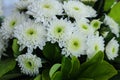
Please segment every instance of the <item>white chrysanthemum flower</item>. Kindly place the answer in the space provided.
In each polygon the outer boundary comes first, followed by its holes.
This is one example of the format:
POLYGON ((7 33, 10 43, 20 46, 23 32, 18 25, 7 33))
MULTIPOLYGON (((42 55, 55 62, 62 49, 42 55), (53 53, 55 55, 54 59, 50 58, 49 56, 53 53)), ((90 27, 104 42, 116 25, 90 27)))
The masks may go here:
POLYGON ((107 45, 106 48, 106 54, 109 60, 114 60, 114 58, 118 56, 119 46, 119 44, 115 39, 114 37, 107 45))
POLYGON ((13 38, 13 34, 14 28, 22 23, 26 20, 26 18, 24 14, 15 13, 5 18, 4 22, 2 23, 1 30, 0 31, 4 39, 6 39, 13 38))
POLYGON ((86 37, 83 35, 81 35, 83 34, 78 31, 77 31, 72 34, 68 36, 66 36, 67 38, 64 44, 63 45, 64 47, 62 49, 62 54, 64 54, 66 56, 72 56, 81 57, 79 56, 87 53, 85 53, 86 47, 86 37))
POLYGON ((93 35, 88 37, 87 42, 87 54, 88 58, 92 58, 98 51, 104 51, 104 40, 102 36, 98 36, 98 33, 97 35, 93 35))
POLYGON ((36 18, 37 21, 43 21, 43 23, 46 17, 46 19, 49 18, 47 19, 54 17, 55 15, 59 15, 62 14, 63 10, 62 5, 59 1, 53 0, 38 0, 36 1, 29 6, 28 8, 28 12, 26 12, 36 18))
POLYGON ((96 19, 95 19, 93 20, 92 20, 90 24, 94 30, 95 31, 99 29, 102 23, 102 22, 96 19))
POLYGON ((78 18, 85 17, 95 17, 96 16, 96 12, 92 7, 84 5, 82 2, 78 1, 67 1, 69 2, 64 2, 63 8, 64 6, 65 11, 69 16, 77 18, 80 17, 78 18))
POLYGON ((72 25, 70 21, 67 21, 65 18, 64 20, 62 19, 58 20, 60 19, 54 19, 50 22, 50 26, 49 24, 47 31, 48 29, 47 40, 52 42, 53 43, 58 42, 60 47, 61 47, 61 45, 63 41, 65 38, 66 37, 72 33, 73 26, 72 25))
POLYGON ((25 22, 22 24, 15 28, 14 35, 18 40, 19 45, 20 43, 20 47, 21 49, 20 50, 24 49, 26 47, 29 49, 27 50, 32 50, 37 48, 38 47, 41 49, 43 49, 44 44, 45 46, 46 38, 46 29, 45 28, 42 24, 38 23, 33 22, 35 21, 27 20, 29 21, 25 22))
POLYGON ((77 19, 76 22, 76 26, 80 28, 78 29, 84 34, 87 36, 93 34, 94 33, 94 29, 89 25, 89 20, 85 18, 80 18, 82 19, 77 19))
POLYGON ((3 13, 2 6, 2 0, 0 0, 0 17, 3 13))
POLYGON ((118 38, 119 36, 119 31, 120 29, 118 24, 110 17, 106 15, 105 16, 104 23, 110 27, 112 33, 114 33, 118 38))
POLYGON ((18 60, 18 64, 21 69, 21 72, 27 75, 33 76, 39 74, 39 68, 43 67, 42 66, 41 59, 35 55, 28 53, 27 54, 23 54, 18 56, 16 60, 17 62, 18 60))

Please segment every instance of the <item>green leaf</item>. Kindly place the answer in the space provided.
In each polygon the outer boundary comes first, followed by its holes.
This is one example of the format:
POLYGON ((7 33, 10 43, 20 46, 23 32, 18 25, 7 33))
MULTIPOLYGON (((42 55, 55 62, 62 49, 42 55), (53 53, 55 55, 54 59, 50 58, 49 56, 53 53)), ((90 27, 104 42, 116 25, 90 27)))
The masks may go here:
POLYGON ((79 78, 88 78, 96 80, 107 80, 111 78, 112 77, 117 74, 117 72, 113 66, 107 62, 103 60, 104 54, 104 53, 100 51, 100 52, 97 53, 93 58, 82 64, 81 65, 81 69, 80 67, 81 70, 80 71, 79 78))
POLYGON ((120 80, 120 70, 118 70, 118 74, 111 78, 110 80, 120 80))
POLYGON ((6 59, 8 60, 0 61, 0 77, 1 77, 8 72, 14 69, 16 64, 16 61, 12 59, 6 59))
POLYGON ((104 53, 100 51, 97 53, 96 54, 94 57, 87 61, 82 64, 81 63, 80 71, 81 73, 87 69, 88 67, 89 69, 89 65, 90 66, 97 63, 101 63, 102 62, 104 57, 104 53))
POLYGON ((77 77, 80 69, 80 63, 78 59, 79 58, 77 58, 74 56, 73 55, 71 62, 72 64, 70 72, 70 77, 74 79, 77 77))
POLYGON ((105 0, 104 6, 104 10, 107 11, 109 10, 115 1, 116 0, 105 0))
POLYGON ((13 40, 12 49, 15 57, 16 57, 20 54, 19 49, 19 45, 17 43, 18 40, 16 39, 13 40))
POLYGON ((42 80, 50 80, 49 73, 49 69, 45 69, 42 73, 42 80))
POLYGON ((49 42, 47 42, 43 49, 43 55, 52 62, 60 61, 61 59, 61 55, 59 45, 58 47, 57 43, 53 44, 49 42))
POLYGON ((0 80, 8 80, 21 76, 23 74, 17 73, 12 74, 14 73, 10 74, 7 74, 1 77, 0 80))
POLYGON ((55 73, 51 80, 63 80, 62 77, 62 73, 59 71, 55 73))
POLYGON ((36 80, 42 80, 42 76, 40 74, 38 75, 33 79, 36 80))
POLYGON ((52 78, 52 77, 57 70, 61 67, 61 64, 54 64, 50 70, 49 73, 50 78, 52 78))
POLYGON ((110 17, 113 18, 120 26, 120 2, 118 2, 118 3, 114 5, 109 14, 110 17))
POLYGON ((63 57, 62 62, 61 68, 62 74, 62 76, 65 78, 63 79, 68 79, 69 78, 69 74, 71 69, 71 60, 67 57, 63 57))

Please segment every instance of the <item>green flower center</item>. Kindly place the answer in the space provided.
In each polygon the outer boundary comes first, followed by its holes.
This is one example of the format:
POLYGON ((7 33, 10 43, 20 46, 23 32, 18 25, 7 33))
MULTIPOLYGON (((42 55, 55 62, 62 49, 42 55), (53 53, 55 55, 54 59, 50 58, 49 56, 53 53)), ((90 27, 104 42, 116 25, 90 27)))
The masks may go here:
POLYGON ((28 36, 31 36, 36 34, 36 30, 31 28, 26 31, 26 32, 28 36))
POLYGON ((80 43, 78 39, 75 39, 71 40, 69 44, 70 44, 69 48, 75 51, 79 49, 80 47, 80 43))
POLYGON ((51 7, 51 5, 47 4, 46 4, 42 6, 46 9, 50 9, 51 7))
POLYGON ((78 7, 73 7, 73 9, 77 11, 80 10, 78 7))
POLYGON ((82 25, 82 28, 86 30, 88 29, 87 25, 82 25))
POLYGON ((64 27, 62 26, 57 26, 54 30, 54 34, 59 37, 64 33, 64 27))
POLYGON ((99 26, 99 22, 95 22, 93 25, 93 27, 98 28, 99 26))
POLYGON ((34 68, 34 64, 29 60, 26 60, 25 62, 25 66, 30 69, 34 68))
POLYGON ((113 55, 114 54, 116 50, 115 49, 113 46, 112 51, 113 55))
POLYGON ((16 21, 14 20, 10 22, 10 27, 13 28, 14 28, 15 24, 16 26, 16 21))
POLYGON ((99 48, 98 45, 95 45, 95 51, 98 51, 99 48))

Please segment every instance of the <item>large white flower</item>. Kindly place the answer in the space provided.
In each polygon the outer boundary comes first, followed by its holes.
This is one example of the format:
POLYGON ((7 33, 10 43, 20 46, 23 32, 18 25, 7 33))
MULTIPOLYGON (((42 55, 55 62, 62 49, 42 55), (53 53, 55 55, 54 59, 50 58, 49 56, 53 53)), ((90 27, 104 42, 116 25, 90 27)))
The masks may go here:
POLYGON ((115 40, 115 38, 113 38, 113 40, 112 38, 108 44, 107 43, 106 50, 106 54, 109 60, 114 60, 114 58, 118 56, 119 46, 118 42, 115 40))
POLYGON ((16 60, 17 62, 18 60, 18 64, 21 69, 21 72, 27 75, 33 76, 39 74, 39 68, 43 67, 42 66, 41 59, 35 55, 28 53, 20 55, 19 55, 16 60))
POLYGON ((118 24, 110 17, 106 15, 105 16, 104 23, 109 26, 113 34, 114 33, 118 38, 119 36, 119 31, 120 29, 118 24))
POLYGON ((61 20, 57 19, 55 19, 51 21, 50 24, 49 26, 48 24, 48 30, 47 28, 48 31, 47 40, 52 42, 53 43, 58 42, 61 48, 61 45, 65 38, 72 33, 73 26, 70 21, 68 21, 65 19, 59 19, 61 20))
POLYGON ((45 46, 46 38, 46 32, 45 28, 42 24, 38 23, 33 22, 35 21, 27 20, 29 21, 25 22, 19 26, 15 28, 14 35, 18 40, 19 45, 20 43, 20 48, 22 49, 26 47, 28 47, 28 51, 30 49, 31 50, 36 49, 38 47, 41 49, 43 49, 44 44, 45 46))
POLYGON ((90 36, 89 36, 87 40, 87 54, 88 58, 92 58, 98 51, 104 51, 104 41, 102 36, 98 36, 98 34, 90 36))
POLYGON ((6 39, 13 38, 13 34, 14 28, 22 23, 26 20, 26 18, 24 14, 16 13, 13 14, 5 18, 3 23, 2 24, 0 31, 4 39, 6 39))
POLYGON ((63 8, 64 6, 65 11, 69 16, 77 18, 77 17, 81 17, 79 18, 84 17, 95 17, 96 16, 96 12, 92 7, 84 5, 82 2, 78 1, 71 1, 73 0, 65 2, 64 3, 63 8))
POLYGON ((85 18, 80 18, 82 19, 77 19, 76 22, 76 28, 77 26, 79 31, 80 30, 83 34, 87 35, 85 36, 92 35, 94 33, 94 29, 90 26, 89 21, 89 20, 85 18))
POLYGON ((79 56, 85 54, 86 46, 86 38, 83 34, 78 31, 77 31, 72 34, 68 36, 66 36, 67 38, 64 44, 63 45, 64 47, 62 49, 62 54, 64 54, 66 56, 72 56, 81 57, 79 56))
POLYGON ((62 9, 62 5, 59 1, 53 0, 36 0, 35 2, 31 4, 28 8, 28 12, 27 13, 31 15, 37 19, 37 21, 43 21, 44 23, 44 18, 49 18, 47 19, 54 17, 55 15, 59 15, 62 14, 63 10, 62 9))

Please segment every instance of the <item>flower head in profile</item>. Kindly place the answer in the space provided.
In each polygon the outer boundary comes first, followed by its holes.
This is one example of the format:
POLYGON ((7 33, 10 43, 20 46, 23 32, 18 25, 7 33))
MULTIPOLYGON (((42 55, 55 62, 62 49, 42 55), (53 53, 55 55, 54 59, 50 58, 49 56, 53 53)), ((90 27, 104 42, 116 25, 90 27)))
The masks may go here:
POLYGON ((37 21, 43 21, 44 23, 44 19, 50 19, 55 16, 58 15, 62 14, 63 11, 62 6, 62 5, 59 1, 55 0, 36 0, 35 2, 31 4, 28 8, 28 12, 27 13, 31 15, 37 19, 37 21))
POLYGON ((114 39, 116 38, 114 38, 110 40, 106 47, 106 50, 105 51, 107 56, 109 60, 114 60, 114 58, 118 56, 119 46, 118 42, 114 39))
POLYGON ((14 28, 16 27, 25 21, 26 21, 26 18, 24 14, 16 13, 13 14, 5 18, 4 22, 2 24, 0 31, 4 39, 14 38, 13 37, 14 28))
POLYGON ((98 34, 90 36, 89 36, 87 40, 87 54, 88 58, 92 58, 98 51, 104 51, 104 40, 102 36, 98 36, 98 34))
POLYGON ((72 26, 71 22, 66 20, 67 19, 59 19, 61 20, 57 19, 53 19, 48 26, 48 30, 47 28, 48 31, 47 40, 52 42, 53 43, 58 42, 61 47, 61 43, 62 44, 61 42, 63 42, 63 41, 65 38, 66 37, 72 33, 73 26, 72 26))
POLYGON ((95 17, 96 16, 96 12, 92 7, 84 5, 82 2, 78 1, 75 1, 71 0, 69 1, 65 1, 63 6, 66 13, 71 17, 77 18, 77 17, 81 18, 82 17, 95 17))
POLYGON ((18 64, 21 69, 21 72, 27 75, 33 76, 39 74, 39 68, 43 67, 42 66, 41 59, 35 55, 28 53, 20 55, 19 55, 16 60, 17 62, 18 60, 18 64))
POLYGON ((64 46, 62 50, 62 54, 64 54, 66 56, 72 56, 81 57, 79 56, 85 54, 86 44, 86 37, 83 36, 85 35, 83 35, 78 31, 77 31, 72 34, 66 37, 68 38, 66 39, 64 44, 62 45, 64 46))
POLYGON ((104 23, 110 27, 112 33, 114 33, 118 38, 119 36, 119 34, 120 30, 119 32, 120 29, 118 24, 110 17, 106 15, 105 16, 104 23))
POLYGON ((38 23, 33 22, 35 21, 27 20, 29 21, 25 22, 19 26, 15 28, 14 35, 18 40, 18 42, 20 46, 21 50, 22 49, 26 47, 31 50, 36 49, 38 47, 41 49, 43 49, 44 44, 45 46, 46 38, 46 29, 45 28, 42 24, 38 23))

